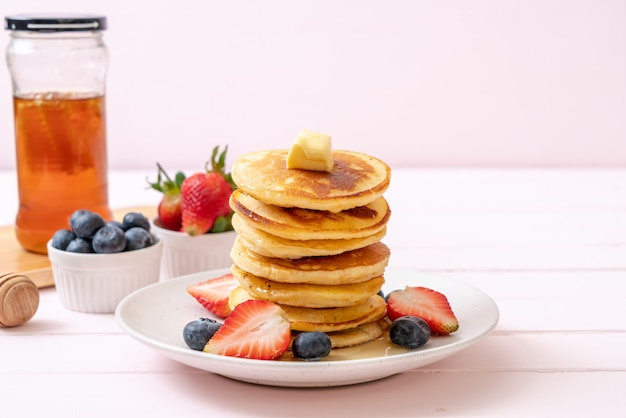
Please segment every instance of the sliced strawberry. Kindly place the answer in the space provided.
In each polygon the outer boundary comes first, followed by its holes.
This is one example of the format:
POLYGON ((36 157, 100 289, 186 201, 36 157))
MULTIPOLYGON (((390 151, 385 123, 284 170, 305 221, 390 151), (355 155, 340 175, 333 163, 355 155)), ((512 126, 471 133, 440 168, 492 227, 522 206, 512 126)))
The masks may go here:
POLYGON ((290 323, 284 311, 277 305, 272 302, 261 300, 248 300, 236 306, 220 328, 208 342, 204 348, 204 352, 236 357, 267 360, 278 359, 289 347, 291 336, 290 323))
POLYGON ((450 306, 447 297, 443 294, 437 291, 424 287, 413 287, 407 286, 405 289, 396 291, 389 294, 387 305, 387 315, 392 321, 402 316, 415 316, 424 319, 430 327, 432 335, 447 335, 457 330, 459 326, 458 321, 450 306))
POLYGON ((221 318, 227 317, 231 312, 228 302, 231 291, 239 285, 238 280, 231 274, 229 273, 219 277, 214 278, 192 285, 187 288, 187 292, 192 296, 203 306, 213 314, 221 318))

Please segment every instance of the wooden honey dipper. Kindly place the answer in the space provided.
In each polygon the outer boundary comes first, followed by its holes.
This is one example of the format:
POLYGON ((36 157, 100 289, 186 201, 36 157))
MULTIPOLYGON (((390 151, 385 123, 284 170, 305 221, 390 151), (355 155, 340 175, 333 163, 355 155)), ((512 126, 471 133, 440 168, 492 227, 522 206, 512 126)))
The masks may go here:
POLYGON ((24 275, 12 273, 7 273, 0 276, 0 327, 15 327, 23 324, 32 318, 38 309, 39 303, 39 289, 31 279, 24 275))

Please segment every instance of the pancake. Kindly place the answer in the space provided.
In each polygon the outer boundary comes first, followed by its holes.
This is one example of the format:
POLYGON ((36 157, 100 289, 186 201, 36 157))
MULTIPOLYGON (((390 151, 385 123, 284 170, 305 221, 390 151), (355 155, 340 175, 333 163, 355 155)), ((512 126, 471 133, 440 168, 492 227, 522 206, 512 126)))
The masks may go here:
MULTIPOLYGON (((383 298, 378 295, 374 295, 369 298, 364 303, 352 306, 335 308, 312 308, 296 307, 282 304, 278 304, 284 311, 289 319, 291 325, 291 329, 297 331, 312 331, 333 332, 353 328, 359 325, 377 320, 383 317, 386 313, 386 304, 383 298)), ((240 303, 250 299, 254 299, 243 287, 237 287, 231 293, 229 300, 229 305, 232 309, 240 303)))
POLYGON ((233 274, 238 280, 240 285, 255 299, 262 299, 281 304, 293 306, 312 308, 330 308, 351 306, 363 303, 371 296, 377 294, 384 283, 384 277, 380 276, 360 283, 337 285, 324 285, 304 284, 282 283, 253 275, 233 265, 231 269, 233 274))
MULTIPOLYGON (((377 305, 375 308, 361 316, 350 321, 338 322, 317 323, 313 322, 304 322, 294 321, 290 323, 290 328, 294 331, 310 331, 333 332, 349 330, 358 326, 378 320, 386 315, 386 305, 382 306, 377 305)), ((341 308, 332 308, 336 310, 341 308)))
POLYGON ((344 210, 367 205, 383 195, 389 186, 391 174, 391 170, 383 161, 365 154, 349 151, 333 150, 332 156, 334 162, 333 171, 327 172, 286 168, 287 149, 260 151, 244 154, 235 161, 231 169, 231 175, 238 188, 245 193, 265 203, 279 206, 328 211, 337 213, 344 210))
MULTIPOLYGON (((388 328, 388 326, 384 320, 376 320, 350 329, 334 332, 326 332, 331 341, 331 345, 332 349, 346 348, 373 341, 381 337, 388 328)), ((291 337, 292 342, 298 334, 298 332, 294 331, 291 337)), ((287 359, 293 359, 292 355, 289 353, 287 359)), ((288 351, 292 349, 291 344, 288 349, 288 351)))
POLYGON ((238 189, 230 196, 230 206, 241 218, 252 226, 268 233, 288 239, 297 240, 328 239, 346 239, 367 237, 385 228, 390 215, 389 207, 385 199, 381 197, 366 205, 344 210, 338 213, 326 211, 305 209, 291 207, 287 208, 264 203, 238 189))
POLYGON ((388 325, 383 318, 382 320, 375 321, 357 326, 357 327, 336 332, 331 332, 327 333, 331 340, 331 344, 332 348, 342 348, 354 346, 375 340, 382 336, 384 332, 388 329, 388 325))
POLYGON ((390 249, 380 241, 363 248, 325 257, 304 257, 296 260, 263 256, 247 248, 242 243, 240 237, 236 237, 231 253, 231 258, 234 264, 241 269, 260 277, 270 278, 274 281, 286 283, 301 283, 335 285, 362 282, 383 275, 390 256, 390 249))
POLYGON ((270 234, 257 228, 252 227, 247 223, 241 219, 239 215, 235 213, 232 218, 232 224, 241 241, 242 245, 258 254, 268 257, 272 257, 290 259, 297 259, 305 257, 336 255, 348 251, 359 249, 380 241, 386 235, 386 227, 380 231, 368 237, 348 239, 340 239, 334 240, 330 239, 310 240, 290 240, 270 234))

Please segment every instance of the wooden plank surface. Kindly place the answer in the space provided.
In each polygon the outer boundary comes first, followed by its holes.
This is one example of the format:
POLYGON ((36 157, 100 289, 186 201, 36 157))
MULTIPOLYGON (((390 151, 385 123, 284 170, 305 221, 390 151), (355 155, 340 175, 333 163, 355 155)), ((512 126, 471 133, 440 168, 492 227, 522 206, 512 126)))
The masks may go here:
MULTIPOLYGON (((49 260, 47 255, 38 254, 26 251, 20 245, 15 237, 14 226, 13 225, 0 227, 0 274, 9 273, 19 273, 28 276, 40 288, 53 286, 54 282, 49 260)), ((126 213, 132 211, 141 212, 151 219, 156 213, 156 207, 131 207, 114 210, 114 219, 121 220, 126 213)))

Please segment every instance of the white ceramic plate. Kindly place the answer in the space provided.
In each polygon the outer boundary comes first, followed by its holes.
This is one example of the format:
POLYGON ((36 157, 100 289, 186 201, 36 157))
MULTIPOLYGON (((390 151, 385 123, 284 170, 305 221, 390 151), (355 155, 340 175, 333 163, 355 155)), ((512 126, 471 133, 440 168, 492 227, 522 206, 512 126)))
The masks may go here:
POLYGON ((131 294, 122 300, 116 310, 116 320, 123 330, 141 342, 159 351, 167 357, 187 365, 234 379, 258 384, 293 387, 317 387, 345 385, 371 381, 430 364, 457 353, 485 337, 498 324, 499 310, 493 300, 480 290, 456 280, 409 270, 388 268, 385 274, 386 283, 384 288, 386 292, 409 285, 429 287, 446 295, 459 321, 459 331, 444 337, 433 337, 423 346, 418 349, 410 350, 396 346, 389 341, 387 337, 354 347, 333 350, 324 361, 306 362, 299 360, 280 360, 274 361, 243 359, 210 354, 189 349, 184 342, 182 332, 185 324, 197 318, 212 316, 185 291, 188 285, 219 276, 229 271, 225 269, 193 274, 150 285, 131 294))

